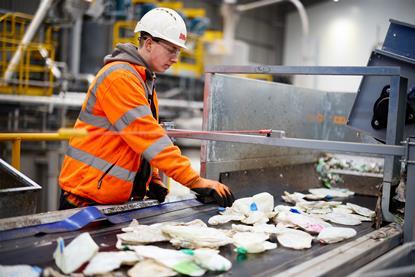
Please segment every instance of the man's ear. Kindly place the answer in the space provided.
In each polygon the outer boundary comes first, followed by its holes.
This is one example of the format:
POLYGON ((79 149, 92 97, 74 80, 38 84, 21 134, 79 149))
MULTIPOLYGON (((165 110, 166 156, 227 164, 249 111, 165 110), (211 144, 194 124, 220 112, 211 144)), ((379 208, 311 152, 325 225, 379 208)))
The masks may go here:
POLYGON ((145 40, 144 43, 144 47, 146 51, 151 52, 151 50, 153 46, 153 41, 149 38, 145 40))

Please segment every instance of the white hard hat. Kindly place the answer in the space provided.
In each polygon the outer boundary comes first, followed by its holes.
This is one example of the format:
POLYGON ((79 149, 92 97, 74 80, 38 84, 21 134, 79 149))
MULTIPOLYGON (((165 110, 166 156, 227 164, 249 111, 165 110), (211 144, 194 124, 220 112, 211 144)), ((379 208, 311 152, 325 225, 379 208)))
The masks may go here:
POLYGON ((167 8, 155 8, 146 13, 137 24, 134 31, 135 33, 143 31, 148 33, 153 37, 162 39, 182 48, 186 48, 185 44, 187 36, 186 26, 184 21, 180 15, 175 11, 171 9, 167 8))

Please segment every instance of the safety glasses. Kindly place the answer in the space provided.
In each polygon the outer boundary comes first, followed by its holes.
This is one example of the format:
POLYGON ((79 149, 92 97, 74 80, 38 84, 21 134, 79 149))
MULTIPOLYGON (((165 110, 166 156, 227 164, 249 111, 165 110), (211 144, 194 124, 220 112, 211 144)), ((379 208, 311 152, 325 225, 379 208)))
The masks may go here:
POLYGON ((154 42, 155 42, 163 47, 167 52, 170 56, 174 57, 178 57, 180 55, 181 51, 181 49, 170 46, 165 42, 163 40, 159 39, 152 38, 154 42))

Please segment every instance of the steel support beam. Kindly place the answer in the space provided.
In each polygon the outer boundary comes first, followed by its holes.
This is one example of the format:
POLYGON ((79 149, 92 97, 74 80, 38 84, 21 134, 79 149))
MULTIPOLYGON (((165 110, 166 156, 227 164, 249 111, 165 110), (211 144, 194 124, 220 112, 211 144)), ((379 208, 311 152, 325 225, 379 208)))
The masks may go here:
POLYGON ((295 75, 336 75, 359 76, 400 76, 400 67, 382 67, 378 66, 364 67, 349 67, 327 66, 278 66, 260 65, 258 66, 205 66, 205 73, 215 73, 238 74, 259 74, 257 73, 270 74, 295 75))
POLYGON ((307 139, 289 138, 285 137, 281 138, 277 137, 269 137, 257 135, 248 135, 217 133, 213 131, 206 133, 188 131, 184 132, 183 131, 175 132, 173 130, 169 130, 169 137, 219 141, 256 144, 283 147, 301 148, 315 150, 322 150, 332 152, 338 152, 364 154, 395 156, 403 156, 405 153, 405 146, 376 144, 362 143, 344 142, 320 140, 307 139))
MULTIPOLYGON (((386 143, 389 145, 399 145, 403 139, 406 109, 407 79, 397 76, 392 76, 391 81, 389 99, 388 115, 386 139, 386 143)), ((400 156, 386 156, 384 163, 384 173, 382 191, 382 215, 385 220, 389 222, 395 222, 395 216, 390 211, 390 207, 391 193, 395 185, 399 182, 400 168, 400 156)))
POLYGON ((415 201, 413 201, 411 197, 415 196, 415 138, 410 138, 407 142, 407 155, 406 160, 407 168, 407 174, 406 187, 405 198, 406 202, 405 203, 404 226, 404 242, 415 241, 415 201))

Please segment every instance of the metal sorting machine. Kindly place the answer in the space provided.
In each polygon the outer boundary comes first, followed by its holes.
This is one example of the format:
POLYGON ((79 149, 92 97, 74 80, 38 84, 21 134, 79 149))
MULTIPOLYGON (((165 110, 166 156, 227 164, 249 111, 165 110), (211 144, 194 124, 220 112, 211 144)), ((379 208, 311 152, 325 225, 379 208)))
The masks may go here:
POLYGON ((11 215, 15 216, 27 214, 33 214, 36 210, 36 193, 42 188, 30 179, 0 158, 0 218, 10 217, 11 215))
MULTIPOLYGON (((281 247, 261 254, 237 255, 231 246, 221 247, 221 254, 230 259, 233 265, 229 274, 237 276, 268 276, 272 274, 283 276, 312 276, 331 275, 342 276, 353 272, 402 243, 415 241, 415 142, 411 128, 404 127, 406 100, 409 87, 414 86, 415 71, 402 70, 402 62, 413 70, 414 56, 405 57, 404 61, 395 59, 399 54, 388 52, 388 63, 371 64, 371 60, 368 67, 291 67, 269 66, 215 66, 206 69, 203 122, 203 132, 187 132, 168 130, 171 137, 203 140, 201 156, 201 172, 206 177, 220 180, 230 186, 238 198, 265 191, 273 194, 277 204, 282 203, 281 196, 284 190, 292 192, 318 186, 318 181, 313 164, 322 152, 335 152, 384 157, 382 209, 386 221, 392 222, 394 218, 389 209, 391 194, 399 173, 399 160, 403 163, 407 173, 406 186, 406 201, 403 231, 394 224, 388 224, 376 231, 369 222, 354 227, 358 234, 356 238, 330 245, 315 243, 311 249, 298 251, 281 247), (343 75, 364 76, 358 95, 347 93, 325 92, 286 85, 242 78, 230 74, 243 74, 256 73, 291 75, 343 75), (369 127, 354 124, 358 122, 370 123, 375 116, 372 111, 385 85, 389 85, 386 124, 383 129, 376 129, 384 136, 374 136, 387 143, 368 142, 369 138, 345 126, 349 112, 349 125, 373 135, 369 127), (219 132, 225 130, 244 130, 265 128, 275 130, 268 136, 219 132)), ((30 264, 42 267, 53 266, 54 262, 52 256, 58 236, 64 238, 67 243, 80 233, 88 231, 100 247, 100 251, 115 250, 116 235, 133 217, 143 224, 170 221, 188 221, 198 218, 205 221, 218 212, 215 204, 202 204, 195 199, 158 205, 151 201, 143 201, 132 210, 120 211, 115 208, 109 210, 99 209, 108 216, 91 216, 94 222, 77 226, 84 228, 60 229, 50 225, 40 230, 14 228, 60 220, 76 213, 79 209, 0 220, 0 264, 30 264)), ((357 195, 344 200, 374 209, 376 197, 366 195, 364 188, 356 187, 357 195)), ((400 37, 400 27, 405 29, 408 25, 393 21, 388 36, 400 37)), ((409 34, 413 39, 415 28, 411 25, 409 34)), ((161 243, 164 248, 170 245, 161 243)))

